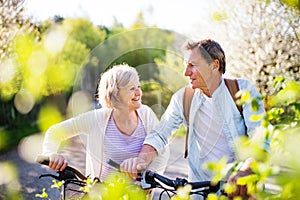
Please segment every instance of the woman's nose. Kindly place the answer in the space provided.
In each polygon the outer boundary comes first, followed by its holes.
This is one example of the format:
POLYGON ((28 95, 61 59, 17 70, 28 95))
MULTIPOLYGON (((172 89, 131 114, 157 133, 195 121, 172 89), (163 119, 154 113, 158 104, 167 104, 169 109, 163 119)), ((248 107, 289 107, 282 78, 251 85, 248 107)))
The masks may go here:
POLYGON ((142 92, 140 88, 136 88, 138 89, 135 89, 135 95, 140 95, 142 92))

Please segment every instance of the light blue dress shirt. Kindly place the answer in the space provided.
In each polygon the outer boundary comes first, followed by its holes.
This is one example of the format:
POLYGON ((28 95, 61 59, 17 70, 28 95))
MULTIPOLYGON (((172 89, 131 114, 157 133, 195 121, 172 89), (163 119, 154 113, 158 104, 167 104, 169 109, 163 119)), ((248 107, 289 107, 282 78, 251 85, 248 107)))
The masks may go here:
MULTIPOLYGON (((235 156, 236 149, 238 148, 238 144, 236 144, 234 139, 241 136, 247 135, 251 137, 255 129, 260 126, 261 121, 257 121, 255 122, 250 120, 250 116, 254 114, 253 112, 250 104, 243 104, 243 115, 242 117, 234 101, 225 84, 224 79, 222 79, 221 84, 212 95, 212 99, 218 110, 218 117, 224 122, 223 131, 231 151, 235 156)), ((166 146, 168 146, 168 141, 171 136, 182 124, 186 127, 186 123, 183 112, 183 102, 184 88, 180 88, 172 97, 169 105, 162 117, 159 124, 156 126, 146 138, 144 143, 152 146, 155 148, 159 155, 163 153, 166 146)), ((188 154, 189 170, 189 181, 200 181, 206 179, 203 170, 201 170, 203 163, 199 156, 201 145, 200 147, 196 141, 194 127, 196 113, 205 100, 204 94, 201 93, 199 89, 196 89, 192 100, 189 117, 190 123, 190 132, 188 140, 189 148, 188 154)), ((256 97, 261 96, 257 89, 249 81, 242 79, 238 79, 239 90, 246 90, 250 92, 251 97, 256 97)), ((260 114, 266 111, 264 109, 263 101, 259 101, 259 109, 255 114, 260 114)), ((184 146, 181 146, 182 150, 184 153, 184 146)))

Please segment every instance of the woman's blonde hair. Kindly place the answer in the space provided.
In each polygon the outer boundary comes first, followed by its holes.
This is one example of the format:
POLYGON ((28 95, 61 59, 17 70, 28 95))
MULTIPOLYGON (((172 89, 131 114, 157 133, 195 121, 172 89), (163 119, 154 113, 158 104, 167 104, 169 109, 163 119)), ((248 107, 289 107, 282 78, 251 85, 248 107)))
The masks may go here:
POLYGON ((119 106, 120 102, 119 100, 118 93, 119 89, 123 88, 128 86, 131 80, 135 80, 138 79, 139 81, 139 77, 138 73, 135 68, 132 67, 127 64, 119 64, 121 65, 116 65, 111 68, 103 73, 101 76, 98 86, 98 91, 97 89, 98 96, 98 100, 102 107, 114 108, 119 106))

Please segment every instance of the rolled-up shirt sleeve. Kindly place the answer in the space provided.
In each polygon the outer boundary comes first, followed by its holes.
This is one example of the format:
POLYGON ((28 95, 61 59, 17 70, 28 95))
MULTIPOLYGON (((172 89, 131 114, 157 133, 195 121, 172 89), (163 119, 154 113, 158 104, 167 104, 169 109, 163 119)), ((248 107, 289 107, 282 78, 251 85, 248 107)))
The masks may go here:
POLYGON ((183 121, 183 111, 182 104, 183 92, 184 91, 180 90, 179 91, 175 93, 172 97, 169 105, 162 117, 158 125, 156 125, 152 131, 147 136, 144 142, 144 144, 150 145, 151 146, 156 149, 158 155, 164 154, 165 148, 168 144, 168 140, 172 135, 181 125, 183 121))

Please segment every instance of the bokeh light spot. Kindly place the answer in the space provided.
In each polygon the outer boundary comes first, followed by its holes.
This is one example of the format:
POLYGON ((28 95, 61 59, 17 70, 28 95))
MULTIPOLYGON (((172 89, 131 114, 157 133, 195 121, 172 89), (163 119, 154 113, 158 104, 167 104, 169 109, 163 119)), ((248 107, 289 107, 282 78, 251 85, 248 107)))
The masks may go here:
POLYGON ((63 28, 55 28, 48 33, 45 38, 45 44, 44 42, 45 48, 48 52, 52 54, 56 54, 60 52, 63 48, 65 44, 67 37, 67 35, 66 30, 65 32, 63 28))
POLYGON ((41 110, 38 117, 38 121, 40 129, 44 132, 51 126, 54 124, 61 122, 63 118, 62 117, 59 111, 56 107, 49 105, 45 105, 41 110))
POLYGON ((1 63, 0 64, 0 84, 3 84, 8 82, 14 78, 15 74, 15 66, 12 60, 10 59, 6 60, 5 62, 1 63))
POLYGON ((42 149, 43 135, 39 134, 35 134, 22 139, 18 147, 18 152, 22 159, 30 163, 34 163, 36 158, 40 153, 41 155, 42 149))
POLYGON ((72 96, 69 101, 67 110, 68 114, 68 117, 76 116, 81 113, 83 113, 92 109, 94 104, 93 100, 92 102, 92 97, 87 92, 83 91, 76 91, 72 96))
POLYGON ((37 52, 33 52, 28 61, 28 67, 30 70, 31 75, 35 76, 39 76, 40 75, 46 70, 48 62, 47 56, 41 51, 35 51, 37 52))
POLYGON ((0 162, 0 185, 8 184, 13 181, 17 179, 17 170, 16 168, 12 163, 8 162, 0 162))
POLYGON ((35 103, 34 97, 32 95, 29 91, 25 89, 21 89, 16 95, 14 99, 14 104, 16 108, 20 113, 25 114, 29 113, 33 107, 35 103))

